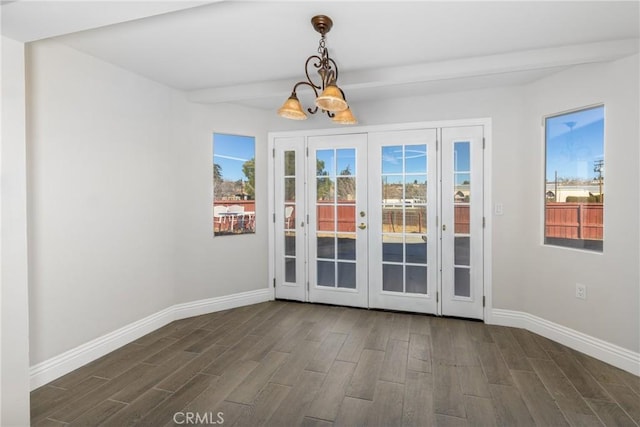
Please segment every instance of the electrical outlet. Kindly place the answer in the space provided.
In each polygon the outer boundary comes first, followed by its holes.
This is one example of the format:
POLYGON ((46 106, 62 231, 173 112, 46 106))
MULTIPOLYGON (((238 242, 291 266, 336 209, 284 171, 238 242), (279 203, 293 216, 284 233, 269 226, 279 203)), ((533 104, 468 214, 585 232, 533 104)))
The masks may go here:
POLYGON ((576 283, 576 298, 586 300, 587 296, 587 294, 586 285, 582 284, 576 283))

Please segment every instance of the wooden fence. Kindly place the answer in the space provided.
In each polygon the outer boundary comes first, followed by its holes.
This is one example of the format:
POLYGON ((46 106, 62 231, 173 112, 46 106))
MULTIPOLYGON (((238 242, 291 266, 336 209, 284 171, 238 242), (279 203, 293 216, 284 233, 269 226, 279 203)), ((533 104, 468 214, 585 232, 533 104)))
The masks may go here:
POLYGON ((545 209, 545 237, 572 239, 599 240, 603 239, 603 203, 575 203, 547 202, 545 209))
MULTIPOLYGON (((545 237, 554 238, 596 240, 603 240, 603 203, 577 203, 547 202, 546 210, 545 237)), ((317 211, 318 231, 355 232, 359 219, 356 215, 355 205, 337 205, 337 222, 333 204, 318 204, 317 211)), ((424 209, 413 207, 406 207, 404 223, 406 227, 405 232, 426 233, 426 221, 424 209)), ((392 207, 384 209, 382 231, 390 233, 397 232, 403 232, 403 216, 401 207, 392 207)), ((470 232, 470 218, 468 205, 454 206, 455 233, 466 234, 470 232)), ((295 212, 291 215, 295 218, 295 212)))

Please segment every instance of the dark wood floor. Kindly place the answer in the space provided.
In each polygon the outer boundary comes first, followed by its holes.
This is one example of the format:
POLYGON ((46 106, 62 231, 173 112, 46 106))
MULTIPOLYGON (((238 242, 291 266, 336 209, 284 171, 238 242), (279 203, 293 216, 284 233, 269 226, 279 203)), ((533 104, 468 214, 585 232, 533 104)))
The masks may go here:
POLYGON ((485 325, 478 322, 407 314, 277 301, 176 321, 38 389, 31 393, 32 425, 145 426, 187 425, 185 417, 191 412, 207 423, 219 422, 218 412, 227 426, 322 426, 408 426, 575 425, 640 426, 640 378, 521 329, 485 325))

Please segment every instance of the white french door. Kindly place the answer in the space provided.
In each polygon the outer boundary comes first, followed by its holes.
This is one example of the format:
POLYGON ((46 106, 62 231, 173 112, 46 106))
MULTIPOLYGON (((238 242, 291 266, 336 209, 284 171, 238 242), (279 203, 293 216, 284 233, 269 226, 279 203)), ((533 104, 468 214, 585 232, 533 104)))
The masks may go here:
POLYGON ((370 304, 371 308, 379 308, 428 313, 438 313, 436 294, 438 275, 437 252, 438 236, 436 223, 437 213, 437 158, 436 151, 437 131, 432 129, 392 132, 369 133, 370 174, 369 187, 370 236, 369 263, 370 304))
POLYGON ((367 151, 367 134, 353 134, 336 136, 308 137, 307 185, 309 221, 308 234, 308 261, 309 301, 360 307, 368 307, 367 261, 367 151))
POLYGON ((428 129, 377 132, 341 135, 274 138, 274 226, 275 296, 279 298, 361 307, 379 308, 483 319, 483 126, 459 126, 428 129))

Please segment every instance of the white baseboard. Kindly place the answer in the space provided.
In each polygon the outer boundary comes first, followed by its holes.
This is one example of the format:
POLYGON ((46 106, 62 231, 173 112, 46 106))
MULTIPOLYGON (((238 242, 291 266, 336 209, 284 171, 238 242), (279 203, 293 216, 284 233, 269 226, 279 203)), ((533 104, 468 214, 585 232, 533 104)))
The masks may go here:
POLYGON ((640 354, 594 337, 525 312, 499 309, 493 309, 490 318, 490 323, 496 325, 516 327, 528 330, 557 342, 636 375, 640 375, 640 354))
POLYGON ((175 320, 258 303, 274 299, 272 289, 263 289, 179 304, 170 307, 79 346, 47 360, 30 367, 30 388, 33 390, 115 350, 175 320))

